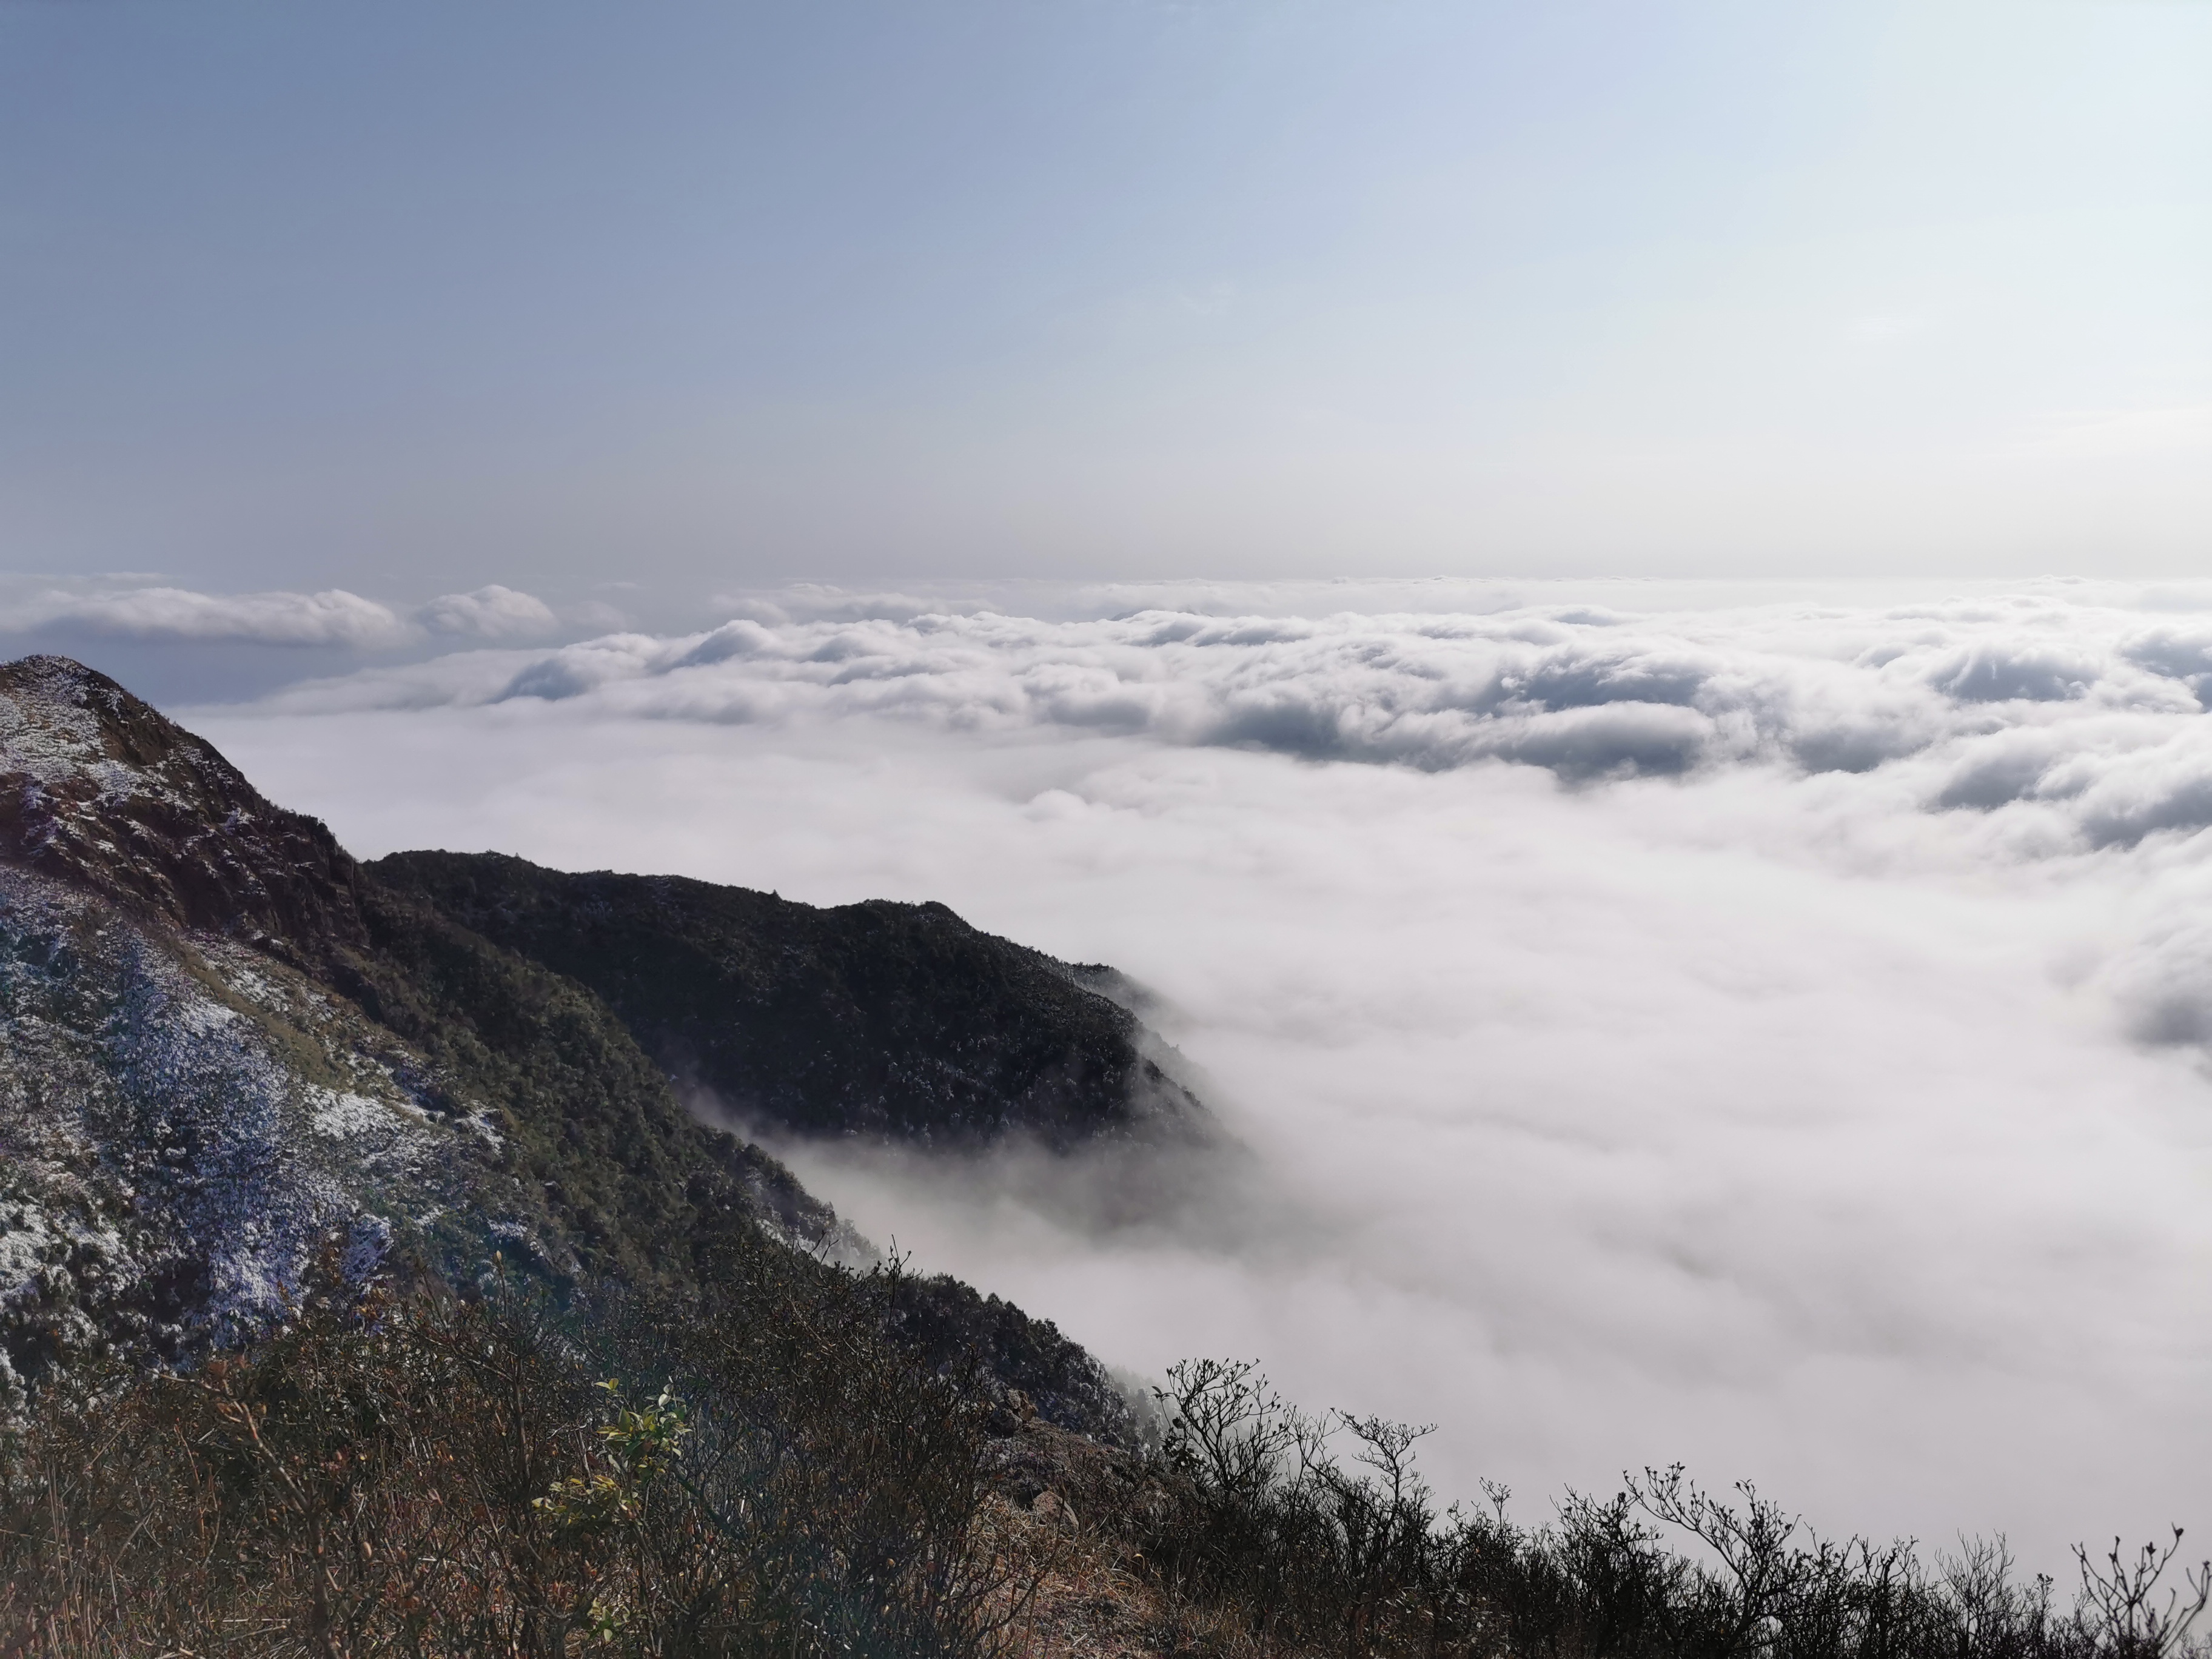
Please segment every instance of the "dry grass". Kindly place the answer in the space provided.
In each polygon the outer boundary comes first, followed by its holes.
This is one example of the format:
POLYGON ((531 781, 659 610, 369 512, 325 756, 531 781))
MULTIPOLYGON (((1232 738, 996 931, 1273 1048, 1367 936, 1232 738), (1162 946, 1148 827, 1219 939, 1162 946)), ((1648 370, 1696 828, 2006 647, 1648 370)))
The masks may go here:
POLYGON ((1146 1568, 1140 1554, 1119 1531, 1080 1524, 1071 1505, 1048 1490, 1024 1507, 995 1493, 979 1518, 978 1532, 1014 1563, 1024 1600, 1008 1629, 1008 1650, 1026 1659, 1178 1659, 1182 1656, 1208 1656, 1218 1659, 1255 1659, 1261 1651, 1238 1609, 1197 1604, 1172 1595, 1146 1568))
POLYGON ((1013 1650, 1030 1659, 1255 1659, 1265 1651, 1242 1607, 1177 1595, 1147 1563, 1131 1522, 1147 1507, 1171 1501, 1147 1459, 1032 1419, 1014 1434, 988 1443, 983 1461, 993 1493, 979 1519, 979 1535, 1007 1554, 1028 1599, 1011 1632, 1013 1650))

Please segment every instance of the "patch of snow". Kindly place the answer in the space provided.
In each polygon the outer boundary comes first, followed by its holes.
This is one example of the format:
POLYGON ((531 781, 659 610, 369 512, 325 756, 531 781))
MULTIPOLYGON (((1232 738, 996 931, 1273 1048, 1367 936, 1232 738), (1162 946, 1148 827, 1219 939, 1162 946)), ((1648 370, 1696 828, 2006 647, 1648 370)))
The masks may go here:
POLYGON ((348 1140, 361 1137, 386 1137, 398 1127, 393 1121, 392 1106, 366 1096, 348 1092, 343 1093, 318 1085, 309 1085, 303 1091, 310 1109, 310 1123, 316 1133, 336 1140, 348 1140))
POLYGON ((358 1285, 367 1280, 381 1263, 391 1245, 394 1232, 390 1222, 379 1215, 365 1214, 357 1218, 349 1231, 340 1264, 341 1271, 348 1283, 358 1285))

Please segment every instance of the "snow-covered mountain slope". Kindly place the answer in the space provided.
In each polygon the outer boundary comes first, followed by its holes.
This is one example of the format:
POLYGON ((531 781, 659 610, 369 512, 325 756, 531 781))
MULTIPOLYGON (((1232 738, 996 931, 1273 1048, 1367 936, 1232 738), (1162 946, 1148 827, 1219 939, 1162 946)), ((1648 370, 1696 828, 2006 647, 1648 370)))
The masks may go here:
POLYGON ((0 866, 0 1395, 69 1356, 104 1353, 172 1359, 240 1334, 276 1314, 320 1251, 356 1276, 378 1263, 400 1231, 429 1240, 460 1224, 468 1233, 521 1211, 514 1176, 500 1167, 501 1135, 482 1108, 457 1113, 424 1087, 432 1071, 418 1054, 289 965, 222 935, 169 929, 38 871, 0 866))
POLYGON ((557 1283, 589 1273, 681 1282, 716 1229, 760 1220, 816 1243, 836 1243, 837 1221, 770 1158, 689 1117, 659 1072, 592 994, 374 887, 319 823, 270 805, 215 750, 96 672, 62 658, 0 665, 0 1393, 83 1358, 183 1358, 276 1317, 318 1264, 358 1275, 385 1258, 465 1280, 488 1269, 495 1255, 557 1283))

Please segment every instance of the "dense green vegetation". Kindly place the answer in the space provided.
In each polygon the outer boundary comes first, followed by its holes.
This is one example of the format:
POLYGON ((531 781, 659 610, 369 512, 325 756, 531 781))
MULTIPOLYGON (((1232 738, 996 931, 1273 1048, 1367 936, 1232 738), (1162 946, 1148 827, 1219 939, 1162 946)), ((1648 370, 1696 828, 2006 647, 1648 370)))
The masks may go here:
MULTIPOLYGON (((471 1098, 494 1107, 505 1139, 499 1156, 542 1225, 498 1242, 510 1267, 565 1294, 579 1283, 617 1284, 680 1296, 710 1293, 733 1253, 753 1251, 763 1221, 796 1248, 790 1273, 823 1284, 835 1276, 819 1255, 841 1242, 836 1218, 769 1156, 686 1113, 623 1022, 589 989, 465 929, 402 890, 365 885, 362 904, 374 950, 350 960, 343 985, 374 1019, 410 1041, 471 1098)), ((895 1274, 881 1287, 879 1316, 935 1368, 981 1365, 988 1391, 1022 1390, 1052 1422, 1111 1438, 1126 1428, 1127 1409, 1093 1359, 1050 1324, 950 1279, 895 1274)), ((475 1258, 456 1249, 430 1265, 447 1279, 470 1279, 475 1258)))
POLYGON ((368 1015, 418 1049, 454 1094, 491 1107, 504 1138, 503 1160, 544 1221, 543 1239, 563 1258, 534 1265, 558 1273, 616 1273, 635 1284, 690 1285, 698 1251, 714 1249, 734 1222, 748 1219, 757 1200, 799 1236, 819 1239, 833 1218, 769 1158, 692 1118, 673 1097, 665 1078, 605 1004, 579 985, 486 941, 420 903, 365 884, 360 902, 373 948, 344 958, 333 977, 368 1015))

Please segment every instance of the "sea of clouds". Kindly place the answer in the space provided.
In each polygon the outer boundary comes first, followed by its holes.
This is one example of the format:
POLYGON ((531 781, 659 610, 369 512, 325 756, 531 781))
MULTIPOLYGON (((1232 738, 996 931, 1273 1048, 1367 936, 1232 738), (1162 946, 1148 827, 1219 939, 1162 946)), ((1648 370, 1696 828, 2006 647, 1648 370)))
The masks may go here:
POLYGON ((283 590, 216 596, 170 584, 125 579, 67 580, 12 577, 0 580, 0 635, 132 642, 335 648, 343 651, 374 652, 401 648, 430 639, 520 640, 542 636, 559 626, 554 611, 532 594, 495 584, 471 592, 441 594, 417 606, 397 608, 339 588, 304 593, 283 590))
POLYGON ((1827 1527, 1947 1541, 1960 1529, 2008 1531, 2030 1566, 2061 1570, 2068 1541, 2212 1522, 2203 1389, 2212 1351, 2212 592, 2057 581, 1946 592, 1612 584, 1360 583, 732 594, 696 629, 454 651, 185 712, 275 798, 324 816, 355 850, 497 848, 566 867, 680 872, 819 902, 927 897, 1067 959, 1113 962, 1161 996, 1161 1022, 1251 1158, 1153 1204, 1088 1202, 1016 1157, 980 1165, 792 1146, 791 1161, 864 1231, 1052 1316, 1111 1363, 1151 1373, 1188 1352, 1256 1356, 1294 1397, 1439 1425, 1426 1464, 1449 1494, 1503 1478, 1532 1517, 1559 1491, 1678 1457, 1715 1482, 1747 1476, 1827 1527))

